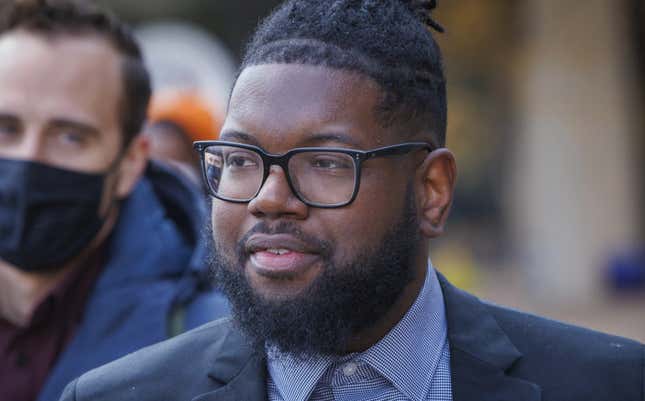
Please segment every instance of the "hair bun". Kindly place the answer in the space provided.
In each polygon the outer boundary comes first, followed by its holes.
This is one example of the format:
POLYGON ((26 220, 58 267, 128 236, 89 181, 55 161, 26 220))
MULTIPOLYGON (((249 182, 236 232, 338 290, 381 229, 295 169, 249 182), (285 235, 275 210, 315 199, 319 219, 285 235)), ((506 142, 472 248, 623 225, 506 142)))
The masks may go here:
POLYGON ((441 33, 445 31, 443 27, 435 21, 432 17, 432 12, 437 6, 437 0, 401 0, 407 7, 417 15, 418 15, 422 22, 431 28, 441 33))

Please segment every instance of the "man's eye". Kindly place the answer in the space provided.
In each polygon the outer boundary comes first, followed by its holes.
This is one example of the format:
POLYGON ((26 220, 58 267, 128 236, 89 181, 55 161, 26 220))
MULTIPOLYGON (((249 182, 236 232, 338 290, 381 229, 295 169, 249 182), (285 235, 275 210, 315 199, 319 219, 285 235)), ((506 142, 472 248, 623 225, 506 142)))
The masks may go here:
POLYGON ((324 157, 320 157, 312 160, 312 167, 320 169, 345 169, 352 168, 352 165, 347 160, 336 158, 324 157))
POLYGON ((250 155, 246 154, 232 154, 227 156, 226 160, 226 164, 228 167, 239 168, 248 168, 257 166, 257 162, 255 158, 250 155))
POLYGON ((0 122, 0 138, 7 139, 12 138, 18 135, 20 127, 17 123, 7 122, 0 122))
POLYGON ((73 131, 67 130, 69 131, 61 131, 58 136, 61 143, 71 145, 81 146, 85 144, 87 140, 86 136, 79 132, 73 131))

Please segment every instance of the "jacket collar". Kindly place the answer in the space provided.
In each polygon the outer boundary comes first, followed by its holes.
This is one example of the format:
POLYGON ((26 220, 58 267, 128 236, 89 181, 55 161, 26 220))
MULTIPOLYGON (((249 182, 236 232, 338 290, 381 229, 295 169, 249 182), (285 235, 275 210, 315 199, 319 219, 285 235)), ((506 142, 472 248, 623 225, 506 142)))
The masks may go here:
POLYGON ((442 275, 438 274, 445 301, 451 357, 451 375, 453 394, 453 401, 509 401, 513 400, 538 401, 542 398, 540 387, 534 383, 513 377, 508 374, 509 370, 522 355, 499 325, 487 306, 475 297, 452 286, 442 275))
POLYGON ((190 263, 189 268, 201 277, 204 284, 210 281, 209 271, 203 262, 208 251, 203 231, 203 222, 210 218, 203 192, 191 182, 162 163, 151 161, 148 165, 145 175, 146 179, 151 182, 155 194, 165 211, 165 217, 171 219, 181 235, 193 250, 193 254, 190 263))
POLYGON ((192 251, 173 224, 168 224, 165 210, 156 192, 154 183, 146 176, 138 183, 133 192, 122 204, 118 222, 104 249, 105 260, 101 273, 84 306, 84 316, 73 338, 61 353, 50 373, 38 399, 42 401, 57 399, 66 384, 83 373, 135 350, 167 338, 167 315, 173 302, 182 302, 181 296, 183 292, 194 294, 197 284, 186 267, 191 257, 192 251), (154 301, 149 300, 141 301, 142 288, 155 293, 154 301), (171 287, 167 284, 169 277, 175 281, 171 287), (147 332, 142 334, 143 326, 147 332))
POLYGON ((253 349, 248 343, 246 339, 230 321, 228 331, 215 342, 207 353, 208 357, 213 363, 208 375, 214 382, 223 384, 223 386, 213 391, 195 397, 192 401, 263 401, 267 400, 266 387, 266 360, 263 352, 253 349))
MULTIPOLYGON (((509 369, 523 356, 501 328, 485 304, 475 297, 452 286, 442 275, 438 274, 444 297, 451 356, 451 375, 453 395, 453 401, 541 401, 541 388, 534 383, 510 376, 509 369)), ((193 399, 193 401, 233 401, 242 399, 246 401, 263 401, 267 400, 266 389, 266 363, 264 355, 253 350, 239 332, 233 326, 212 348, 211 360, 215 361, 209 373, 210 378, 224 385, 215 391, 203 394, 193 399)))

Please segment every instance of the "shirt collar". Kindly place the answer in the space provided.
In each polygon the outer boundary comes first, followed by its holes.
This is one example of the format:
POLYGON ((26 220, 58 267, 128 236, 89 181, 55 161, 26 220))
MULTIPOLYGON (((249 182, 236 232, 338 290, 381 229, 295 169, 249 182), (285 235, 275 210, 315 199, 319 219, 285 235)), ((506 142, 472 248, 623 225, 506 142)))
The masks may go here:
MULTIPOLYGON (((412 306, 396 326, 377 343, 363 353, 344 356, 342 360, 351 359, 362 360, 386 378, 404 395, 414 401, 424 400, 429 390, 447 338, 447 328, 443 296, 436 274, 429 261, 424 285, 412 306)), ((327 369, 338 360, 328 356, 323 356, 302 360, 291 357, 274 349, 268 349, 268 372, 284 400, 305 401, 313 391, 327 369)))
POLYGON ((295 401, 305 401, 313 391, 325 372, 334 361, 333 357, 322 356, 305 360, 296 359, 285 353, 281 353, 276 350, 268 350, 268 369, 270 376, 284 400, 295 401))

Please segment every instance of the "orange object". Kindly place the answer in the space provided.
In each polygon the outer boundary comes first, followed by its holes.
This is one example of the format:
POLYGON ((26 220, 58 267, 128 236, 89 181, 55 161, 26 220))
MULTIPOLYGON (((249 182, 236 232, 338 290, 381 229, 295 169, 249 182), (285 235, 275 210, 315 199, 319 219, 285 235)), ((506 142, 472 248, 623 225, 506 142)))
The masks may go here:
POLYGON ((158 93, 153 96, 148 112, 148 116, 149 122, 153 124, 158 122, 167 121, 171 122, 177 125, 185 131, 193 141, 217 139, 222 123, 221 117, 214 115, 213 109, 207 101, 193 91, 168 91, 158 93))

